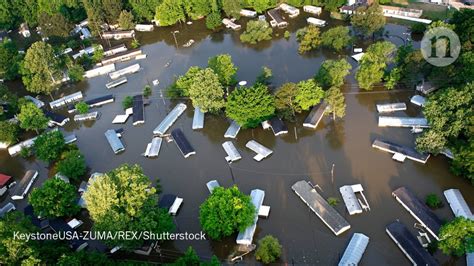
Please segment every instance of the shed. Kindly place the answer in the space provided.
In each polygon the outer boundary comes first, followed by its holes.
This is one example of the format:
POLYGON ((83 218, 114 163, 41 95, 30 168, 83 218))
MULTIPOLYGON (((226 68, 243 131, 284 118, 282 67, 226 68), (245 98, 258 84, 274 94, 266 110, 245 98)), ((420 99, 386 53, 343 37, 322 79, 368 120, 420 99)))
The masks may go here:
POLYGON ((346 248, 344 253, 338 265, 339 266, 358 265, 364 253, 369 242, 369 237, 361 233, 354 233, 347 247, 346 248))

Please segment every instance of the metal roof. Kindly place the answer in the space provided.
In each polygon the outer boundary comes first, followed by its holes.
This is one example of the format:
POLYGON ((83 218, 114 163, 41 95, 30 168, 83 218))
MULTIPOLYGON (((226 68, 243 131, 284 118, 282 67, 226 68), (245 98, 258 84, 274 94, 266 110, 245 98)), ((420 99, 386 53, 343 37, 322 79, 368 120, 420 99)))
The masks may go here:
POLYGON ((114 153, 116 154, 120 152, 125 150, 125 148, 122 142, 117 135, 117 132, 111 128, 104 133, 106 138, 114 153))
POLYGON ((133 125, 135 125, 140 124, 145 122, 144 117, 144 113, 143 96, 141 95, 136 95, 134 96, 133 97, 133 112, 132 116, 133 120, 133 125))
POLYGON ((11 197, 14 201, 15 200, 23 199, 24 197, 28 192, 38 175, 38 172, 33 170, 28 170, 19 182, 15 185, 15 189, 14 192, 11 197))
POLYGON ((178 128, 173 130, 171 134, 174 140, 174 141, 184 157, 186 158, 196 153, 194 149, 189 142, 185 136, 181 129, 178 128))
POLYGON ((273 132, 275 136, 277 136, 283 134, 287 134, 288 132, 288 128, 281 119, 277 117, 273 117, 269 122, 271 126, 273 132))
POLYGON ((401 103, 395 103, 381 104, 377 104, 376 107, 378 112, 381 113, 391 112, 398 111, 402 111, 407 109, 407 107, 405 103, 401 103))
POLYGON ((424 154, 420 153, 413 148, 403 146, 387 141, 379 140, 377 139, 373 142, 372 147, 388 152, 393 153, 397 153, 405 155, 408 159, 414 160, 421 163, 426 163, 426 162, 430 156, 429 154, 424 154))
POLYGON ((236 241, 237 244, 248 245, 252 244, 253 238, 255 232, 256 226, 258 219, 258 211, 262 205, 265 196, 265 192, 259 189, 255 189, 250 192, 251 201, 255 208, 255 216, 253 224, 249 226, 244 230, 239 232, 236 241))
POLYGON ((192 125, 192 129, 194 130, 198 129, 202 129, 204 126, 204 118, 205 114, 201 111, 199 107, 195 107, 194 112, 193 120, 192 125))
POLYGON ((273 153, 273 151, 259 143, 254 140, 251 140, 246 143, 246 147, 253 151, 257 153, 257 155, 253 158, 258 161, 259 161, 267 157, 273 153))
POLYGON ((352 188, 352 186, 348 185, 344 186, 343 186, 339 189, 342 196, 343 200, 350 215, 356 214, 358 213, 362 213, 362 208, 352 188))
POLYGON ((378 126, 381 127, 421 127, 426 128, 430 127, 426 118, 416 117, 397 117, 379 116, 378 122, 378 126))
POLYGON ((324 101, 314 106, 304 121, 303 126, 306 127, 312 128, 316 128, 322 118, 327 107, 327 105, 324 101))
POLYGON ((158 135, 162 135, 166 133, 166 132, 171 126, 179 117, 186 109, 187 107, 186 105, 182 103, 178 103, 162 121, 153 131, 153 134, 158 135))
POLYGON ((347 247, 346 248, 344 253, 338 265, 341 266, 354 265, 358 265, 364 253, 369 242, 369 237, 361 233, 354 233, 347 247))
POLYGON ((232 121, 231 122, 231 123, 227 130, 226 131, 224 135, 225 138, 235 138, 239 132, 241 128, 241 126, 236 123, 238 122, 232 121))
POLYGON ((224 149, 228 156, 224 158, 229 162, 233 162, 241 159, 241 155, 240 154, 234 145, 231 141, 227 141, 222 144, 223 149, 224 149))
POLYGON ((474 217, 469 207, 463 197, 461 193, 458 189, 449 189, 444 191, 444 194, 453 212, 456 217, 460 217, 461 216, 465 218, 474 220, 474 217))

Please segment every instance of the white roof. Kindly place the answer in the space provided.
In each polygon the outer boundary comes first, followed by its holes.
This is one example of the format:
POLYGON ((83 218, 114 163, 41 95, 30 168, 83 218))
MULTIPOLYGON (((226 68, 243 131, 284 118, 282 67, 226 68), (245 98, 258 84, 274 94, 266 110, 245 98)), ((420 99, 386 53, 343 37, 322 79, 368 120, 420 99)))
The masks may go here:
POLYGON ((160 147, 161 149, 162 138, 158 137, 154 137, 151 142, 147 144, 147 147, 144 155, 147 157, 156 157, 159 155, 160 147))
POLYGON ((176 197, 175 200, 172 205, 169 209, 169 213, 173 215, 177 215, 176 214, 178 211, 183 201, 183 198, 176 197))
POLYGON ((252 203, 255 206, 256 212, 253 224, 249 226, 244 230, 239 232, 236 242, 237 244, 248 245, 252 244, 253 238, 255 232, 256 226, 256 224, 258 220, 258 211, 262 205, 265 196, 265 192, 263 190, 257 189, 253 189, 255 190, 252 190, 250 195, 252 203))
POLYGON ((379 116, 378 122, 378 126, 381 127, 421 127, 425 128, 429 127, 429 125, 427 119, 422 117, 395 117, 383 116, 379 116))
POLYGON ((352 188, 352 186, 346 185, 339 188, 341 194, 343 198, 343 200, 350 215, 356 214, 358 213, 362 213, 362 209, 354 192, 352 188))
POLYGON ((84 223, 82 221, 75 218, 74 218, 67 223, 72 229, 74 229, 78 227, 84 223))
POLYGON ((195 107, 193 119, 192 125, 192 129, 194 130, 198 129, 202 129, 204 126, 204 120, 205 114, 201 111, 199 107, 195 107))
POLYGON ((227 141, 222 144, 222 145, 224 149, 228 156, 226 158, 227 161, 231 161, 233 162, 238 160, 241 159, 241 155, 240 154, 234 145, 231 141, 227 141))
POLYGON ((255 160, 259 161, 264 158, 268 157, 269 155, 273 153, 273 151, 257 142, 254 140, 249 140, 251 141, 247 142, 246 147, 257 153, 257 156, 254 157, 255 160))
POLYGON ((187 107, 184 103, 180 103, 173 108, 157 127, 153 130, 153 134, 158 135, 162 135, 166 133, 166 132, 171 126, 179 117, 186 109, 187 107))
POLYGON ((113 119, 112 123, 115 124, 121 124, 125 123, 130 115, 118 115, 113 119))
POLYGON ((426 102, 426 98, 422 96, 418 95, 415 95, 410 99, 411 103, 412 103, 419 106, 423 107, 424 106, 426 102))
POLYGON ((359 233, 354 233, 354 234, 349 243, 338 265, 340 266, 357 265, 360 261, 364 253, 369 242, 369 238, 363 234, 359 233))
POLYGON ((210 193, 212 193, 212 192, 215 188, 220 187, 220 186, 217 180, 212 180, 207 183, 206 184, 207 187, 210 193))
POLYGON ((462 216, 463 217, 474 220, 474 217, 469 207, 463 197, 461 193, 458 189, 449 189, 444 191, 444 194, 455 216, 458 217, 462 216))
POLYGON ((351 56, 351 57, 357 61, 358 62, 360 61, 365 53, 361 52, 362 53, 358 53, 351 56))
POLYGON ((225 138, 235 138, 239 132, 241 128, 240 125, 236 124, 238 123, 234 121, 232 121, 230 125, 226 131, 224 135, 225 138))
POLYGON ((377 104, 376 107, 378 112, 381 113, 399 111, 406 110, 407 108, 406 104, 401 102, 399 103, 395 103, 381 104, 377 104))
POLYGON ((258 211, 258 216, 263 217, 268 217, 270 210, 270 206, 262 205, 261 206, 258 211))

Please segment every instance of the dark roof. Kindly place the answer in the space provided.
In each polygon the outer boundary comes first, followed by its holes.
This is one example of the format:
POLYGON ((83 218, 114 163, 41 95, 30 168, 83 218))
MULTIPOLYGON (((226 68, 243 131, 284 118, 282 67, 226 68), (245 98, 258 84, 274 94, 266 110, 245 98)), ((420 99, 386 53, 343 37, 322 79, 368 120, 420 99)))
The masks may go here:
POLYGON ((91 105, 96 105, 114 98, 112 94, 108 94, 110 95, 107 95, 92 99, 85 101, 86 104, 91 105))
POLYGON ((50 120, 55 122, 59 124, 63 123, 63 122, 69 118, 61 114, 56 113, 49 111, 45 111, 45 116, 50 119, 50 120))
POLYGON ((418 241, 409 231, 405 225, 399 222, 393 222, 386 227, 386 231, 396 242, 405 254, 407 256, 417 265, 438 265, 437 261, 422 247, 418 241))
POLYGON ((327 105, 325 102, 321 102, 312 108, 311 112, 308 115, 304 121, 304 124, 311 125, 311 127, 317 127, 317 126, 325 112, 327 105))
POLYGON ((8 183, 10 181, 12 177, 7 175, 3 174, 0 173, 0 186, 2 187, 8 183))
POLYGON ((27 205, 24 209, 23 212, 25 215, 26 216, 30 218, 33 225, 41 229, 42 229, 48 226, 49 224, 49 220, 43 219, 43 220, 38 218, 38 216, 34 214, 34 211, 32 206, 31 205, 27 205))
POLYGON ((283 23, 285 22, 280 14, 278 9, 272 9, 267 12, 271 18, 277 22, 278 24, 283 23))
POLYGON ((165 208, 167 210, 171 207, 175 200, 177 196, 176 195, 168 194, 164 194, 159 201, 158 206, 161 208, 165 208))
POLYGON ((19 182, 15 185, 15 189, 13 195, 16 196, 23 196, 23 195, 25 192, 25 190, 34 177, 38 174, 38 172, 33 170, 28 170, 19 182))
POLYGON ((404 204, 413 214, 415 216, 423 222, 433 233, 438 234, 442 223, 440 219, 421 201, 414 195, 412 191, 405 187, 401 187, 392 192, 392 195, 404 204))
POLYGON ((143 96, 141 95, 137 95, 133 96, 133 116, 132 114, 133 120, 133 124, 138 123, 143 123, 144 121, 144 111, 143 96))
POLYGON ((276 117, 274 117, 269 121, 272 129, 275 135, 287 133, 288 132, 288 128, 280 118, 276 117))
POLYGON ((73 231, 73 229, 62 219, 56 218, 58 219, 53 219, 49 221, 49 226, 57 233, 62 232, 66 232, 73 231))
POLYGON ((405 156, 414 158, 422 161, 426 161, 428 159, 429 155, 430 154, 420 153, 413 148, 403 146, 393 143, 389 141, 379 140, 376 139, 373 144, 374 145, 399 153, 404 154, 405 156))
POLYGON ((194 149, 186 138, 181 129, 177 128, 178 129, 174 129, 171 134, 176 144, 183 155, 185 157, 187 157, 192 154, 196 152, 195 151, 194 149))

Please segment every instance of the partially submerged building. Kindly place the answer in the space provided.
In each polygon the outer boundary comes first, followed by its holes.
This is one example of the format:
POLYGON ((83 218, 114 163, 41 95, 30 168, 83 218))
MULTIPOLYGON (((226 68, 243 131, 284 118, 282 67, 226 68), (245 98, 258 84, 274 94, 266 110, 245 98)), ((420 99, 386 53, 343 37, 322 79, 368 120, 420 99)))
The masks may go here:
POLYGON ((378 126, 381 127, 407 127, 414 128, 412 127, 421 128, 428 128, 430 127, 426 118, 420 117, 395 117, 383 116, 379 116, 378 121, 378 126))
POLYGON ((16 209, 15 205, 11 202, 6 203, 4 206, 3 205, 0 209, 0 218, 2 218, 8 213, 12 211, 16 210, 16 209))
POLYGON ((154 25, 152 24, 136 24, 135 26, 135 30, 137 31, 146 32, 150 32, 154 30, 154 25))
POLYGON ((106 57, 110 56, 127 51, 128 49, 125 44, 122 44, 115 46, 108 49, 104 51, 104 56, 106 57))
POLYGON ((421 83, 416 85, 415 87, 416 91, 418 91, 423 94, 426 95, 427 95, 432 92, 438 89, 439 87, 434 85, 430 82, 429 81, 425 82, 424 79, 421 83))
POLYGON ((276 8, 268 11, 267 12, 271 19, 270 24, 272 27, 284 28, 288 26, 288 22, 284 21, 279 12, 279 10, 280 9, 276 8))
POLYGON ((204 120, 205 114, 201 111, 199 107, 195 107, 194 112, 192 125, 192 129, 195 130, 199 129, 203 129, 204 125, 204 120))
POLYGON ((101 64, 104 65, 110 64, 118 62, 124 62, 129 60, 136 59, 136 57, 142 55, 142 50, 140 49, 133 49, 135 50, 131 50, 127 51, 127 50, 112 54, 102 59, 101 64))
POLYGON ((20 200, 25 198, 38 175, 38 172, 34 170, 28 170, 22 178, 16 185, 13 193, 11 197, 12 200, 20 200))
POLYGON ((311 25, 313 25, 319 27, 324 27, 326 25, 326 21, 312 17, 308 17, 307 19, 307 23, 311 25))
POLYGON ((358 265, 368 245, 369 241, 369 237, 361 233, 354 233, 341 259, 338 264, 338 266, 358 265))
POLYGON ((318 7, 310 5, 307 5, 303 6, 303 11, 307 12, 308 13, 316 15, 320 15, 322 11, 322 8, 320 7, 318 7))
POLYGON ((0 173, 0 196, 3 196, 7 191, 11 184, 12 185, 15 183, 12 183, 12 176, 11 176, 4 174, 0 173))
POLYGON ((183 202, 183 198, 180 198, 175 195, 167 194, 166 194, 162 196, 158 204, 159 207, 167 210, 169 214, 174 215, 176 215, 181 206, 183 202))
POLYGON ((399 203, 430 233, 435 239, 439 241, 438 234, 442 223, 440 219, 419 199, 414 195, 412 191, 405 187, 400 187, 392 192, 392 194, 399 203))
POLYGON ((119 137, 119 135, 116 130, 110 129, 104 133, 106 138, 114 153, 117 154, 125 150, 125 148, 122 142, 119 137))
POLYGON ((407 107, 405 103, 399 102, 401 103, 395 103, 381 104, 377 104, 376 107, 378 112, 381 113, 386 113, 398 111, 403 111, 407 109, 407 107))
POLYGON ((241 155, 240 154, 234 145, 231 141, 227 141, 223 143, 222 146, 225 151, 227 155, 225 158, 227 162, 233 162, 237 161, 241 159, 241 155))
POLYGON ((156 157, 160 154, 159 153, 161 146, 162 142, 162 138, 160 137, 154 137, 150 143, 148 143, 145 151, 144 156, 149 158, 156 157))
POLYGON ((404 254, 410 261, 414 265, 438 265, 437 261, 424 249, 415 237, 411 234, 406 226, 400 222, 393 222, 386 227, 386 231, 389 236, 395 243, 404 254))
POLYGON ((302 180, 295 183, 292 187, 292 189, 301 199, 329 228, 336 236, 350 229, 350 224, 316 191, 307 181, 302 180))
POLYGON ((403 146, 387 141, 379 140, 377 139, 373 142, 372 147, 384 151, 394 154, 392 159, 402 162, 407 158, 421 163, 426 163, 430 156, 429 154, 420 153, 413 148, 403 146))
POLYGON ((166 132, 175 122, 182 114, 186 109, 187 108, 186 104, 182 103, 178 103, 167 115, 157 127, 153 130, 153 134, 156 135, 164 135, 166 132))
POLYGON ((297 8, 292 6, 285 3, 281 3, 283 4, 280 4, 279 8, 286 13, 287 13, 290 18, 292 18, 296 17, 300 14, 300 10, 297 8))
POLYGON ((229 28, 235 30, 239 30, 241 29, 241 25, 237 24, 231 20, 227 18, 224 18, 222 21, 222 23, 226 26, 224 27, 229 28))
POLYGON ((140 65, 137 63, 119 70, 109 73, 109 77, 112 79, 116 79, 124 75, 125 75, 138 72, 140 69, 140 65))
POLYGON ((207 181, 206 185, 209 191, 209 193, 212 193, 215 188, 220 187, 220 186, 217 180, 212 180, 208 182, 207 181))
POLYGON ((415 96, 411 97, 410 102, 418 106, 424 107, 426 103, 426 98, 422 96, 418 95, 413 95, 415 96))
POLYGON ((303 126, 309 128, 311 128, 315 129, 318 125, 322 118, 328 106, 325 102, 322 102, 314 106, 304 121, 303 126))
POLYGON ((241 127, 236 121, 232 120, 230 125, 226 131, 224 135, 225 138, 231 138, 235 139, 241 128, 241 127))
POLYGON ((111 72, 115 71, 115 64, 109 64, 111 65, 100 66, 102 67, 97 67, 93 69, 86 71, 85 70, 84 77, 86 78, 90 78, 98 76, 107 74, 111 72))
POLYGON ((241 9, 240 11, 240 15, 244 17, 248 17, 253 18, 257 16, 257 12, 256 12, 252 10, 245 9, 241 9))
POLYGON ((474 220, 474 216, 471 211, 460 191, 459 189, 449 189, 444 191, 444 194, 448 202, 453 213, 456 217, 465 217, 463 218, 474 220))
POLYGON ((192 155, 196 154, 196 152, 187 139, 181 129, 178 128, 173 130, 171 134, 175 143, 180 151, 184 157, 185 158, 187 158, 192 155))
POLYGON ((74 121, 78 122, 83 121, 88 121, 97 120, 99 118, 100 114, 100 113, 96 111, 97 112, 92 112, 84 114, 78 114, 74 116, 74 121))
POLYGON ((276 117, 270 119, 269 123, 273 132, 275 136, 283 135, 288 133, 288 128, 280 118, 276 117))
POLYGON ((133 114, 132 116, 133 120, 133 124, 134 126, 145 123, 144 113, 144 109, 143 96, 141 95, 137 95, 133 96, 133 114))
POLYGON ((125 83, 127 83, 127 77, 122 77, 116 80, 114 80, 106 84, 106 88, 109 89, 114 88, 125 83))
POLYGON ((246 147, 255 152, 256 153, 257 153, 253 158, 254 160, 259 161, 267 157, 273 153, 273 151, 254 140, 251 140, 246 143, 246 147))
POLYGON ((364 209, 365 211, 370 210, 370 207, 364 194, 363 193, 363 188, 361 184, 357 184, 353 185, 346 185, 339 188, 340 192, 342 196, 343 200, 350 215, 361 213, 364 209), (356 193, 360 193, 363 200, 363 202, 359 199, 357 198, 356 193))
POLYGON ((49 127, 53 127, 56 126, 61 127, 65 125, 70 119, 67 117, 61 114, 56 113, 49 111, 44 111, 45 116, 49 119, 48 124, 49 127))
POLYGON ((53 101, 49 103, 51 109, 56 109, 67 105, 73 103, 77 102, 83 99, 83 96, 81 91, 78 91, 78 92, 68 95, 65 96, 59 99, 53 101))
POLYGON ((101 37, 104 39, 113 39, 118 40, 126 38, 134 38, 135 36, 135 31, 133 30, 122 30, 118 31, 107 31, 102 33, 101 37))
POLYGON ((263 204, 263 201, 265 196, 265 192, 259 189, 255 189, 250 192, 251 201, 254 206, 256 211, 255 216, 253 223, 244 230, 239 232, 238 237, 237 235, 236 243, 242 245, 251 245, 253 241, 253 237, 255 232, 258 219, 258 213, 260 208, 263 204))

